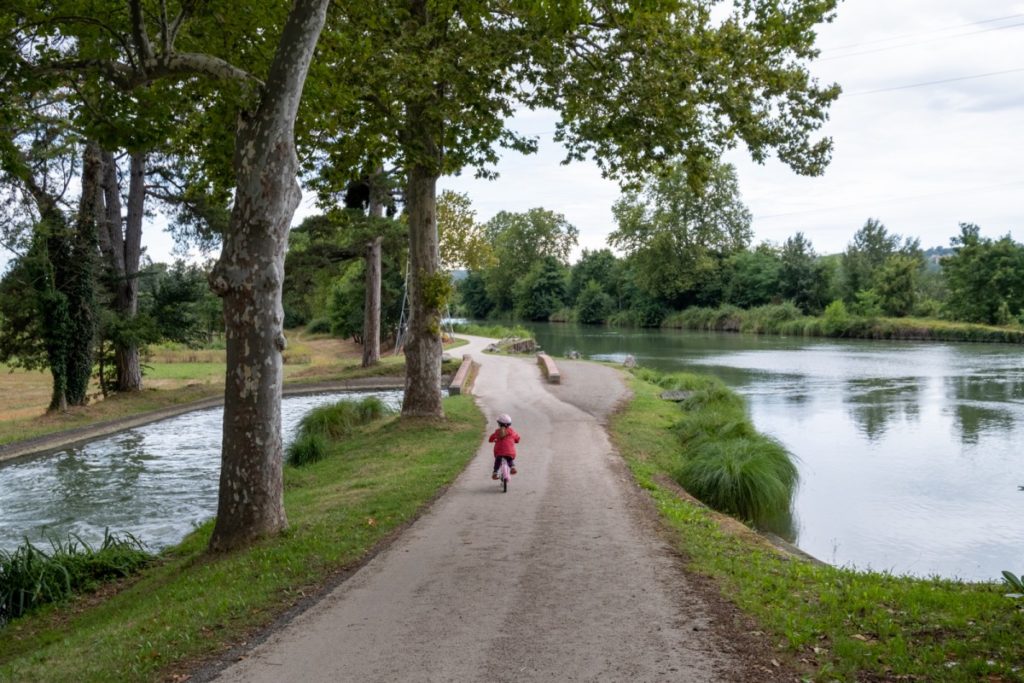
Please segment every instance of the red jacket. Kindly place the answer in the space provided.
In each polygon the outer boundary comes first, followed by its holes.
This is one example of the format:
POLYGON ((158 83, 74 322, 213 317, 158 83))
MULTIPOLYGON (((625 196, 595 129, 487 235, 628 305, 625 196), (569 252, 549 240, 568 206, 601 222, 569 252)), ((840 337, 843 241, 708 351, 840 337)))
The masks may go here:
POLYGON ((518 433, 510 427, 506 427, 506 433, 505 437, 501 437, 499 429, 490 435, 489 441, 495 443, 494 450, 494 456, 508 456, 514 459, 516 456, 516 451, 515 444, 520 441, 520 437, 518 433))

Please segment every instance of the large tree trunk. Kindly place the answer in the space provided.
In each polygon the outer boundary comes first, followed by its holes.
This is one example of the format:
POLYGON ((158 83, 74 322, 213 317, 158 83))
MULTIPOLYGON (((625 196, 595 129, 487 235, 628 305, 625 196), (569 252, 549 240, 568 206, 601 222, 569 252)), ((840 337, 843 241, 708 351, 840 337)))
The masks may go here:
MULTIPOLYGON (((138 152, 131 154, 127 217, 122 228, 122 215, 116 162, 112 153, 105 151, 103 157, 104 164, 103 187, 106 204, 105 217, 105 230, 100 230, 100 241, 114 290, 114 308, 118 315, 126 319, 133 319, 137 313, 138 301, 138 271, 141 254, 141 238, 145 199, 145 153, 138 152)), ((142 387, 142 376, 138 341, 133 339, 117 339, 115 343, 116 387, 117 391, 139 391, 142 387)))
POLYGON ((92 346, 95 334, 94 297, 94 256, 97 240, 96 212, 101 201, 101 158, 98 146, 90 142, 84 147, 78 217, 72 226, 61 209, 57 198, 27 171, 19 177, 35 203, 40 215, 39 229, 32 248, 40 262, 41 272, 37 282, 39 316, 42 320, 42 337, 52 378, 51 411, 64 411, 71 405, 85 404, 92 365, 92 346))
POLYGON ((366 288, 364 306, 362 367, 370 367, 380 362, 380 340, 382 257, 382 237, 376 236, 366 246, 365 257, 366 271, 365 284, 366 288))
POLYGON ((283 530, 287 525, 283 502, 283 461, 280 404, 283 374, 281 353, 284 348, 282 294, 284 259, 290 223, 302 195, 296 180, 298 165, 294 141, 294 123, 308 67, 325 20, 328 0, 296 0, 287 21, 256 113, 239 121, 234 162, 237 181, 234 205, 220 258, 211 276, 211 288, 224 299, 227 351, 222 460, 217 517, 209 549, 216 551, 229 550, 283 530))
POLYGON ((440 333, 441 307, 444 302, 439 296, 442 289, 439 279, 446 276, 439 268, 438 241, 436 218, 436 188, 437 174, 432 168, 418 164, 410 169, 406 199, 409 214, 410 248, 409 296, 411 314, 405 345, 406 369, 405 391, 402 409, 402 416, 420 416, 443 417, 442 397, 440 392, 442 343, 440 333))
MULTIPOLYGON (((365 260, 366 269, 365 286, 362 367, 369 367, 380 363, 381 278, 382 272, 382 237, 377 236, 366 245, 365 260)), ((369 183, 370 187, 369 217, 372 222, 384 217, 384 200, 382 184, 382 171, 379 170, 370 177, 369 183)))
POLYGON ((83 160, 82 187, 78 215, 71 243, 70 260, 65 266, 63 276, 58 272, 58 286, 67 296, 69 331, 67 354, 67 404, 84 406, 88 399, 88 386, 91 379, 97 323, 95 312, 95 277, 98 264, 96 258, 98 239, 97 213, 102 201, 102 165, 101 150, 96 143, 90 142, 86 144, 83 160))
MULTIPOLYGON (((408 171, 407 202, 410 252, 409 256, 408 295, 410 303, 410 321, 405 343, 406 377, 402 416, 444 417, 440 388, 442 345, 440 330, 441 311, 447 291, 448 277, 440 271, 436 214, 436 183, 441 171, 442 151, 440 143, 443 122, 440 118, 440 91, 406 102, 406 127, 402 142, 412 159, 408 171)), ((414 35, 426 29, 431 19, 428 0, 411 0, 409 29, 414 35)))

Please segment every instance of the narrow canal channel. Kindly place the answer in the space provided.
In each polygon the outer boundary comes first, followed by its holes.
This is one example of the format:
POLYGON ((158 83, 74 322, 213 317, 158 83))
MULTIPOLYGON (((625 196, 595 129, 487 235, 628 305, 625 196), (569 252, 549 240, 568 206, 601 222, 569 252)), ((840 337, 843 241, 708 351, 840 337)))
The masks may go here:
POLYGON ((972 580, 997 580, 1005 568, 1024 573, 1024 490, 1024 399, 1024 351, 1017 345, 918 343, 825 340, 654 330, 625 330, 567 325, 533 324, 539 343, 556 357, 575 349, 586 357, 620 361, 631 353, 641 365, 667 371, 687 371, 715 374, 744 396, 757 429, 778 439, 795 455, 802 480, 794 502, 795 543, 807 552, 829 563, 920 576, 939 576, 972 580))
MULTIPOLYGON (((103 438, 82 446, 0 465, 0 549, 11 550, 26 538, 46 550, 49 537, 64 540, 73 533, 91 545, 102 539, 105 527, 116 533, 129 532, 155 550, 178 543, 188 532, 215 515, 219 475, 223 409, 217 408, 189 413, 103 438)), ((381 392, 352 392, 288 397, 282 401, 282 425, 285 444, 291 443, 301 417, 317 406, 341 400, 358 400, 373 394, 396 409, 400 405, 401 391, 381 392)))

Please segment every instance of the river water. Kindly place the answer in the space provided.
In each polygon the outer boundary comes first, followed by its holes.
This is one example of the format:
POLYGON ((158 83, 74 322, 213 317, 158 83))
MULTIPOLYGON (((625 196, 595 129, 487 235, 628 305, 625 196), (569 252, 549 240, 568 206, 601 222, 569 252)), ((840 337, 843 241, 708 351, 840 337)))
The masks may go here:
POLYGON ((794 506, 796 545, 830 564, 903 574, 981 580, 998 580, 1002 569, 1024 572, 1024 490, 1024 402, 1024 350, 1014 345, 846 341, 656 330, 644 331, 547 324, 531 326, 544 349, 556 357, 573 348, 588 358, 620 361, 631 353, 641 365, 663 370, 704 372, 717 375, 745 397, 756 428, 779 439, 796 457, 801 479, 794 506))
MULTIPOLYGON (((105 527, 116 533, 130 532, 155 550, 177 543, 192 529, 214 516, 217 502, 223 409, 217 408, 193 412, 123 432, 78 447, 0 465, 0 549, 11 551, 26 538, 44 549, 49 547, 47 538, 66 540, 69 534, 76 534, 90 545, 102 540, 105 527)), ((395 409, 401 404, 401 391, 381 392, 353 392, 286 397, 282 402, 282 433, 286 445, 293 439, 301 417, 315 407, 340 400, 359 400, 373 394, 395 409)))

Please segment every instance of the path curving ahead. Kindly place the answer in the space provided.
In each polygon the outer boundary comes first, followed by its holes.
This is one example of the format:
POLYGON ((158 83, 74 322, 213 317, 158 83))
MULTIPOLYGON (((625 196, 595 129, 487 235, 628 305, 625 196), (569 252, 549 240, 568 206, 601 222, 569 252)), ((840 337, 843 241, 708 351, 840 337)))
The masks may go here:
POLYGON ((743 654, 709 627, 711 609, 689 584, 675 554, 659 536, 621 460, 612 450, 602 423, 627 392, 618 371, 599 365, 558 360, 563 384, 546 385, 533 358, 483 355, 482 349, 490 340, 471 338, 471 344, 457 351, 471 354, 482 365, 473 391, 493 428, 495 414, 508 411, 520 436, 518 472, 504 496, 490 479, 491 449, 484 434, 476 457, 443 497, 393 544, 319 602, 272 635, 219 675, 220 681, 734 681, 747 679, 743 654))

